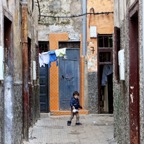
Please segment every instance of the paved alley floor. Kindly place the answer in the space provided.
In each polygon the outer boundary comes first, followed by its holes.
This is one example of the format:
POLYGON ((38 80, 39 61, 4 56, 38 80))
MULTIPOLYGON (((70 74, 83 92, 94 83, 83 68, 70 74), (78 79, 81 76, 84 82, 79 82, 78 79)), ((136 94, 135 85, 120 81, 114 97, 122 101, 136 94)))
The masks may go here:
POLYGON ((47 116, 43 114, 42 113, 41 119, 36 123, 34 127, 30 129, 29 138, 29 142, 24 142, 24 144, 116 144, 116 142, 114 142, 113 135, 113 116, 111 115, 85 115, 80 116, 80 121, 81 119, 82 125, 80 126, 76 126, 75 123, 75 118, 74 118, 71 126, 67 126, 67 121, 69 118, 69 116, 47 116))

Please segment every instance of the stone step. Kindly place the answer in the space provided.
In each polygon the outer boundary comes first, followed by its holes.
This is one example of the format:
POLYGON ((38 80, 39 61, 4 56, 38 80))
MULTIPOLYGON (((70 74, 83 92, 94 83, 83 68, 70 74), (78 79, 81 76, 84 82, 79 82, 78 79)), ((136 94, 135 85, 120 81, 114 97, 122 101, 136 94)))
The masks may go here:
MULTIPOLYGON (((50 114, 51 115, 55 116, 64 115, 70 115, 71 113, 71 111, 51 111, 50 114)), ((88 110, 79 110, 79 114, 87 115, 88 114, 88 110)))

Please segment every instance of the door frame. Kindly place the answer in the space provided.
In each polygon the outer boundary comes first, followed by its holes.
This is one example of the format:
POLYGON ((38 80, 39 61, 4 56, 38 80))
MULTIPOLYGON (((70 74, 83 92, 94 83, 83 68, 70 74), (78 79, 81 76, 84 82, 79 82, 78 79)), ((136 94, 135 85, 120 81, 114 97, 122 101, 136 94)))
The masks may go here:
POLYGON ((113 65, 114 67, 113 62, 113 48, 111 47, 112 48, 108 47, 107 48, 105 47, 99 47, 99 36, 114 36, 111 34, 99 34, 97 38, 97 43, 98 51, 96 52, 98 52, 97 56, 98 62, 97 60, 98 70, 98 75, 97 73, 98 79, 98 113, 101 114, 102 113, 101 108, 101 102, 100 104, 101 100, 101 86, 102 88, 101 83, 101 81, 100 74, 101 76, 100 67, 102 64, 103 66, 106 65, 113 65), (110 52, 111 55, 110 62, 100 62, 99 56, 100 52, 104 53, 105 52, 110 52))
POLYGON ((130 49, 129 56, 129 60, 130 64, 129 71, 129 92, 129 115, 130 121, 129 119, 130 125, 130 144, 135 143, 139 144, 140 142, 140 122, 139 105, 140 105, 139 100, 140 99, 139 92, 139 47, 138 43, 139 37, 139 28, 138 23, 139 19, 138 16, 139 10, 138 1, 137 1, 130 7, 129 12, 129 38, 130 36, 129 45, 129 51, 130 49))

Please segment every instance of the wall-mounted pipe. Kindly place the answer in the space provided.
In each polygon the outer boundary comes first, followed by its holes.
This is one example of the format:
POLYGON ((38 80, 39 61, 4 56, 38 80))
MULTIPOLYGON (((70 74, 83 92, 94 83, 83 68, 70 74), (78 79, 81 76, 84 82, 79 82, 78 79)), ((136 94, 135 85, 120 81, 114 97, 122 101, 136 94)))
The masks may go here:
MULTIPOLYGON (((143 63, 142 61, 143 71, 142 69, 143 73, 142 75, 143 79, 143 82, 142 80, 143 85, 143 89, 144 89, 144 0, 142 0, 142 15, 141 15, 142 17, 142 47, 143 55, 142 53, 143 57, 143 61, 142 59, 143 63)), ((141 143, 143 143, 142 140, 143 142, 142 136, 144 135, 141 135, 140 138, 141 139, 141 143)), ((141 107, 144 106, 144 99, 143 98, 141 99, 143 99, 142 105, 141 107)), ((144 92, 142 89, 143 92, 143 96, 141 97, 143 97, 144 96, 144 92)), ((140 12, 139 16, 141 14, 141 13, 140 12)), ((142 127, 141 126, 141 128, 142 128, 142 127)), ((142 100, 141 100, 141 101, 142 101, 142 100)))
POLYGON ((22 73, 23 75, 23 135, 25 140, 28 140, 29 128, 29 94, 28 77, 28 73, 29 75, 28 70, 29 70, 28 67, 28 13, 27 0, 22 0, 21 2, 22 10, 21 14, 22 20, 22 26, 21 31, 22 35, 21 39, 22 43, 22 51, 23 65, 22 63, 23 67, 22 73))
MULTIPOLYGON (((83 15, 82 24, 82 54, 84 58, 84 108, 87 109, 88 109, 88 79, 87 75, 88 77, 87 66, 87 56, 86 58, 87 50, 87 15, 83 15)), ((82 0, 82 13, 85 14, 87 13, 87 0, 82 0)))
MULTIPOLYGON (((82 21, 83 25, 82 23, 82 52, 83 56, 85 56, 87 51, 87 15, 84 15, 82 21)), ((87 13, 87 0, 82 0, 82 13, 85 14, 87 13)))

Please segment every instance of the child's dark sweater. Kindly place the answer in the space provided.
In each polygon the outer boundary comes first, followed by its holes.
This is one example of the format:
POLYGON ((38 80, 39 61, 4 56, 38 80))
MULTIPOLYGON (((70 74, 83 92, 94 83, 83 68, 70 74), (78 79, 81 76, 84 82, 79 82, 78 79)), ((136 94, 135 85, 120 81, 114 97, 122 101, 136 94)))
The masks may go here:
POLYGON ((73 97, 72 96, 70 103, 71 109, 74 105, 75 109, 77 109, 82 108, 79 103, 79 99, 77 97, 77 99, 73 97))

